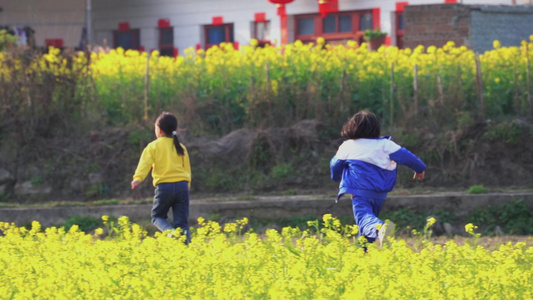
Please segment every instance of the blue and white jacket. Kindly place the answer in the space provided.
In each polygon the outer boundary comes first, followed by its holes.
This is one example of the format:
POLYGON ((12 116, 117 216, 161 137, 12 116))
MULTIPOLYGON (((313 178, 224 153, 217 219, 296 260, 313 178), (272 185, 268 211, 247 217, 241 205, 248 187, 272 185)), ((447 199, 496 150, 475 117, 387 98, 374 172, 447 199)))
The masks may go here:
POLYGON ((418 173, 425 171, 426 165, 416 156, 409 151, 390 140, 390 135, 378 138, 363 138, 346 140, 339 148, 336 154, 330 161, 331 179, 335 181, 340 181, 339 191, 337 201, 346 193, 363 197, 378 199, 386 199, 388 192, 392 191, 396 181, 397 171, 397 164, 406 165, 418 173))

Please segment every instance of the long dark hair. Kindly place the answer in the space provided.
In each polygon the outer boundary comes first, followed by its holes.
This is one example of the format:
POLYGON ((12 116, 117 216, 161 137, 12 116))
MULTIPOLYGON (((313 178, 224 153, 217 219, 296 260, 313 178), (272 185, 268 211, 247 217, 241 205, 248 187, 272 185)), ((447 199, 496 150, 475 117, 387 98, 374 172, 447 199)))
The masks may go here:
POLYGON ((341 133, 342 137, 347 139, 370 138, 376 138, 380 136, 380 125, 377 118, 375 114, 369 111, 364 110, 357 113, 349 119, 347 123, 343 127, 341 133))
POLYGON ((181 145, 178 138, 177 134, 178 122, 177 118, 171 113, 167 112, 162 112, 156 120, 156 125, 164 132, 166 136, 172 136, 176 150, 179 155, 184 155, 184 149, 181 145))

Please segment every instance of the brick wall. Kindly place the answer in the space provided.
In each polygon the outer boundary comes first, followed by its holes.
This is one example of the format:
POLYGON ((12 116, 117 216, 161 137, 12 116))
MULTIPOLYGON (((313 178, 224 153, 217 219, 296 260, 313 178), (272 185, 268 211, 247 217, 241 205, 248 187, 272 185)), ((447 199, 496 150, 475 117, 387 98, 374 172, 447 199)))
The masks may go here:
POLYGON ((430 5, 408 6, 404 7, 404 44, 406 48, 414 48, 419 45, 427 47, 432 45, 440 47, 444 45, 449 41, 454 41, 456 45, 462 45, 471 46, 470 34, 471 16, 470 10, 467 6, 459 4, 440 4, 436 5, 430 5))
POLYGON ((427 47, 432 45, 440 47, 444 45, 449 41, 454 41, 457 46, 465 45, 477 52, 482 52, 492 49, 494 40, 499 40, 502 46, 519 46, 522 40, 528 40, 533 33, 533 8, 528 6, 483 5, 439 4, 437 5, 428 5, 408 6, 404 7, 404 45, 408 48, 414 48, 419 45, 427 47))

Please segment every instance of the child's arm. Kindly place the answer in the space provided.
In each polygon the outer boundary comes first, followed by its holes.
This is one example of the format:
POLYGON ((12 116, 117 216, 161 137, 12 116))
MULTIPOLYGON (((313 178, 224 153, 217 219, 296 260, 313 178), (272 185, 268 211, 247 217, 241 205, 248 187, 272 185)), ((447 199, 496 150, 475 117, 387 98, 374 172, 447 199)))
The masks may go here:
POLYGON ((152 152, 149 146, 147 146, 143 151, 141 155, 140 159, 131 183, 131 188, 134 189, 145 179, 153 165, 153 157, 152 152))
POLYGON ((405 165, 416 171, 414 176, 415 180, 418 176, 419 181, 423 179, 425 175, 425 171, 427 167, 421 160, 407 149, 402 147, 398 150, 390 154, 389 157, 393 160, 400 164, 405 165))
POLYGON ((133 180, 131 183, 131 187, 132 191, 134 189, 141 184, 141 181, 137 180, 133 180))
POLYGON ((346 160, 340 160, 335 156, 331 159, 330 163, 331 179, 334 181, 340 181, 342 177, 342 173, 346 164, 346 160))
POLYGON ((190 162, 190 160, 187 149, 183 146, 184 150, 184 167, 185 171, 189 173, 191 177, 191 180, 189 180, 188 185, 190 190, 192 178, 192 176, 190 162))

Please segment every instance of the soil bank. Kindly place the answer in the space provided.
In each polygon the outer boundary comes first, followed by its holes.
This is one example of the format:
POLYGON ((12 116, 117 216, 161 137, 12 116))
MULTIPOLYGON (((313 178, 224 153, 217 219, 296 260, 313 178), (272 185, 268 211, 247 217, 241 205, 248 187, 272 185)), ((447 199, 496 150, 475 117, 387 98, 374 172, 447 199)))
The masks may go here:
MULTIPOLYGON (((344 197, 337 204, 333 195, 296 195, 294 196, 259 196, 249 200, 210 201, 199 199, 192 199, 190 205, 190 222, 195 225, 197 217, 217 216, 224 220, 233 220, 244 217, 254 220, 288 219, 305 216, 313 216, 319 218, 328 213, 338 217, 352 216, 351 202, 348 197, 344 197)), ((412 195, 390 195, 383 207, 382 212, 394 211, 403 208, 422 212, 446 210, 452 212, 459 221, 463 221, 476 207, 491 206, 498 206, 517 199, 522 199, 529 208, 533 209, 533 192, 522 192, 493 193, 479 194, 453 193, 443 193, 412 195)), ((76 216, 91 216, 99 219, 103 215, 118 216, 127 216, 133 221, 149 218, 152 204, 131 204, 127 205, 120 205, 60 207, 0 208, 0 222, 13 222, 18 225, 27 224, 33 221, 39 221, 42 226, 60 226, 69 218, 76 216)))

